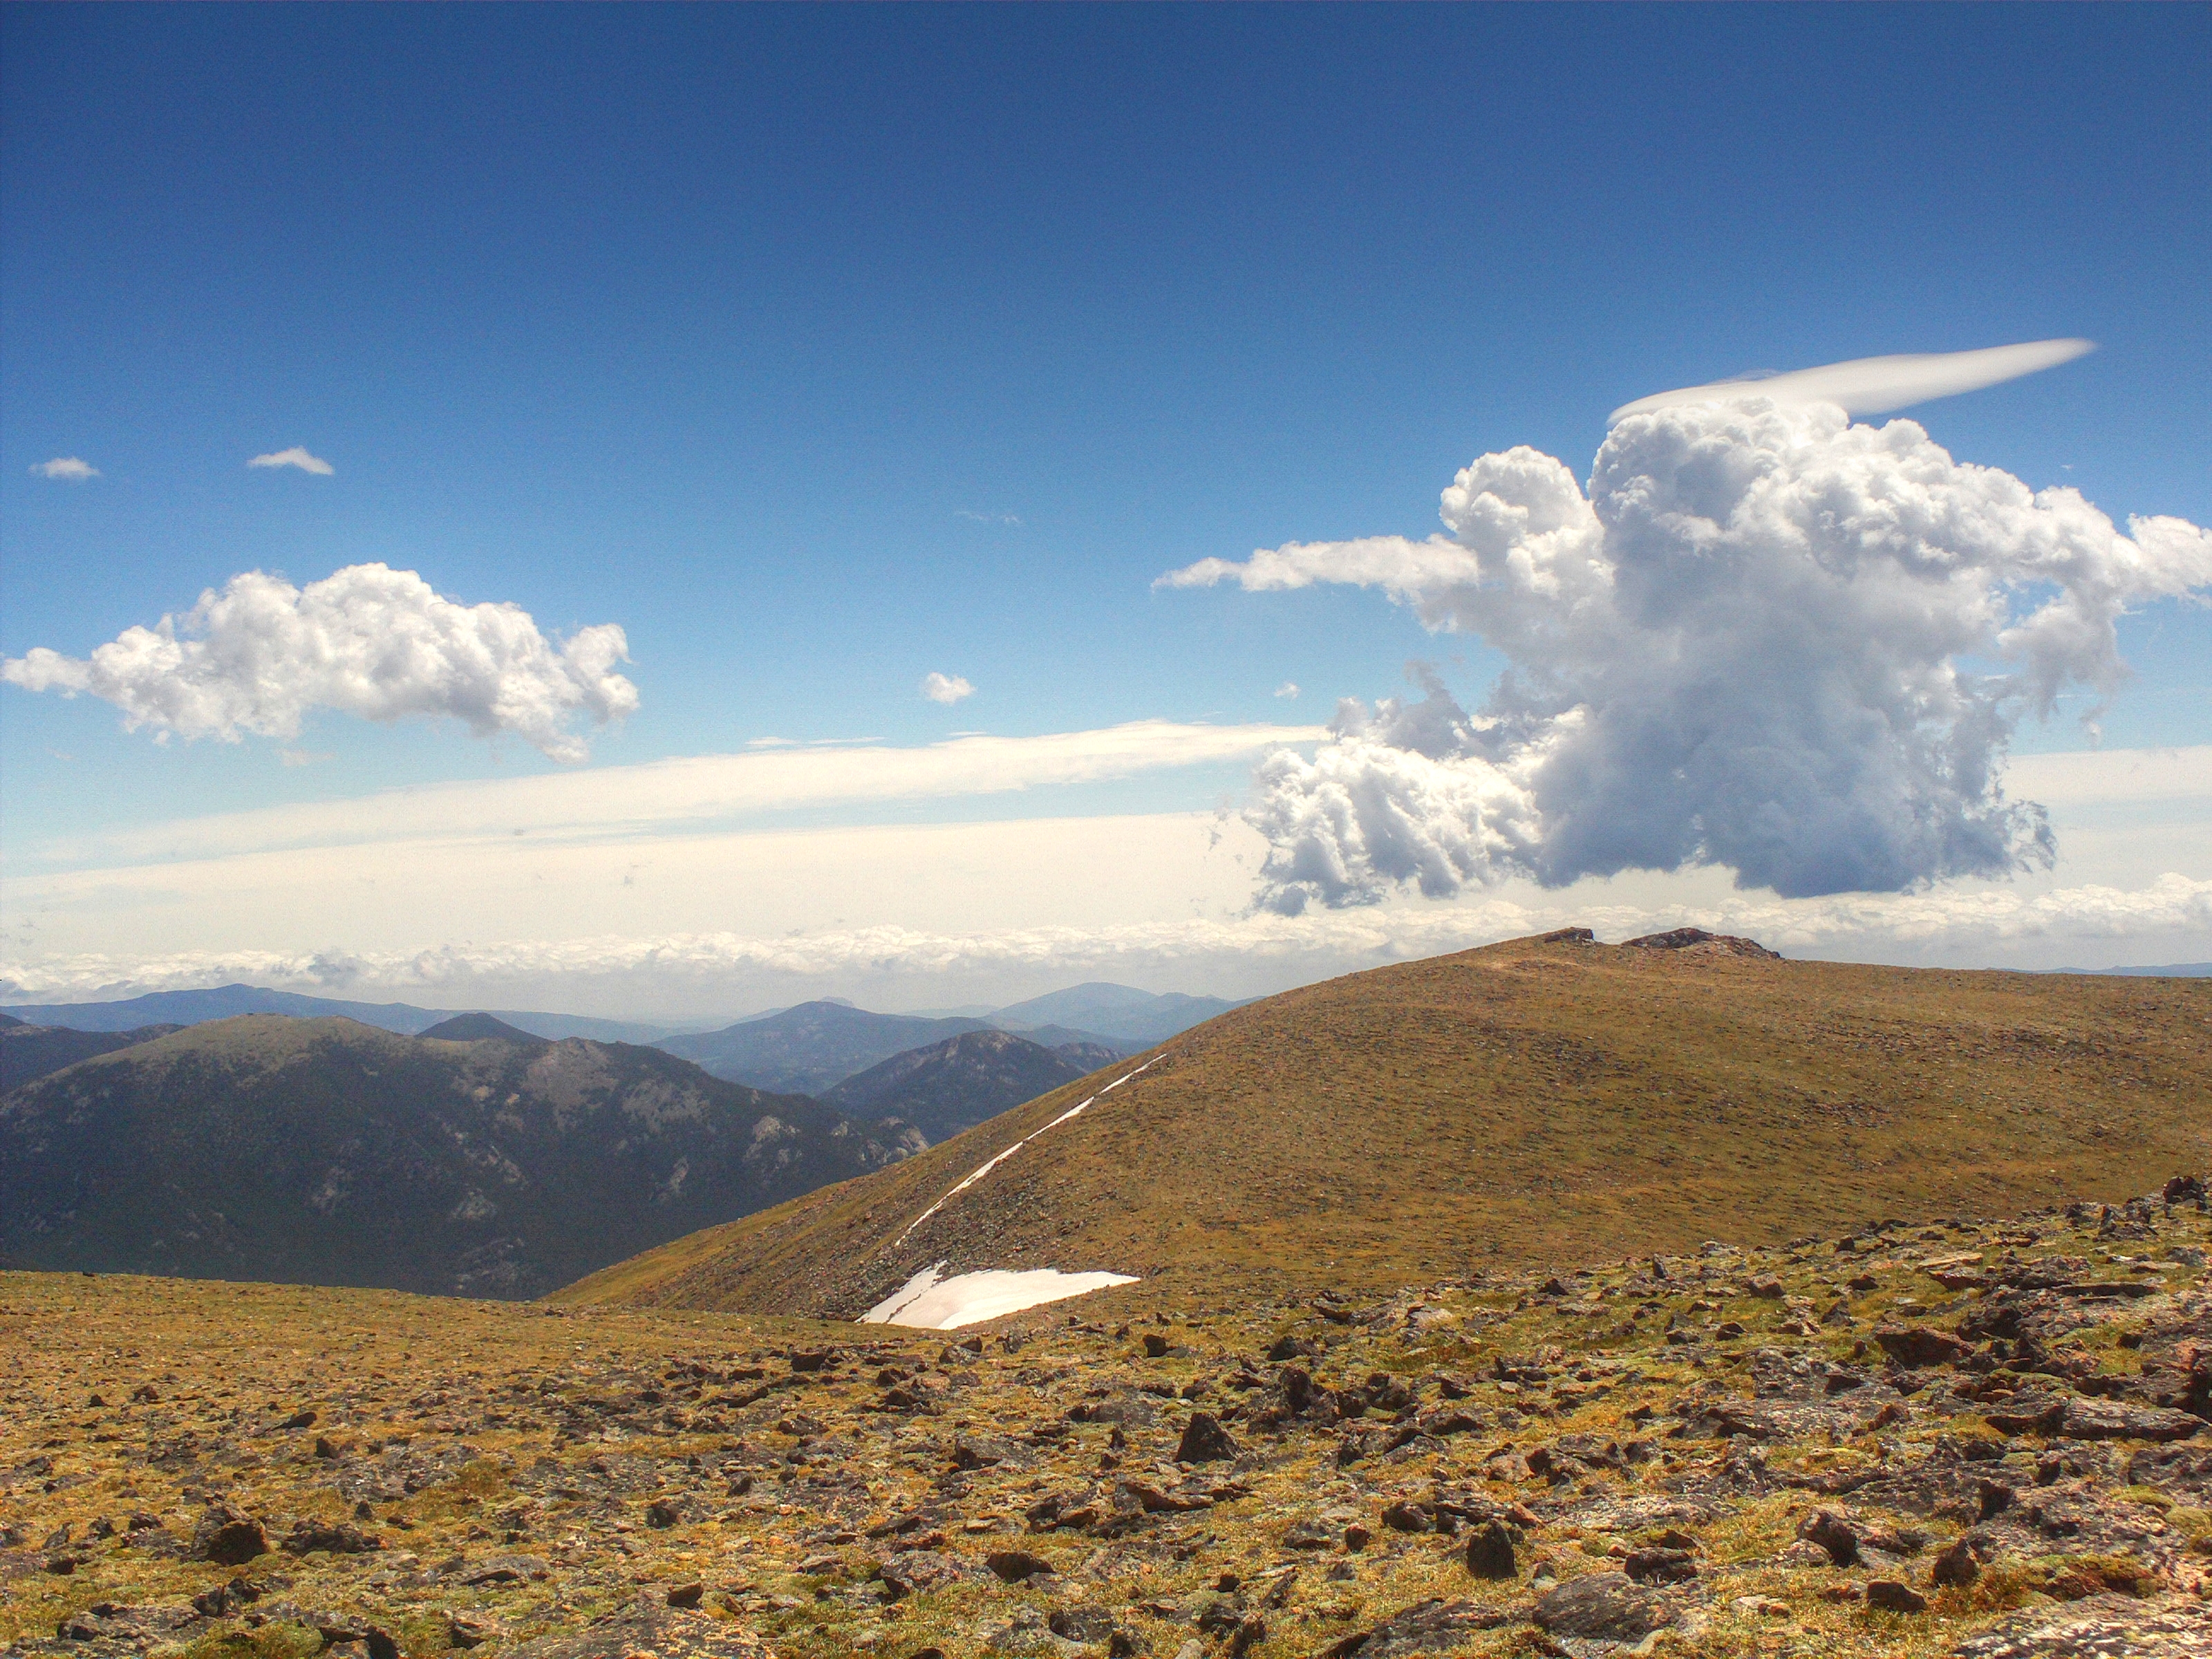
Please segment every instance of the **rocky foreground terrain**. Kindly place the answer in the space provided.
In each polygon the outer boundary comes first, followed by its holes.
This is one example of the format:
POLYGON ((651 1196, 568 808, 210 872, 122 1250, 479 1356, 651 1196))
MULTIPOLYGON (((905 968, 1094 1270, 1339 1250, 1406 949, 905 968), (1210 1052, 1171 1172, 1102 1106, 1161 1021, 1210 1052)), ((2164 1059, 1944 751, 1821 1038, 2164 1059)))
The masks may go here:
POLYGON ((1413 1654, 2203 1655, 2212 1650, 2212 1289, 2203 1185, 2181 1177, 2152 1199, 1990 1221, 1869 1226, 1848 1237, 1443 1284, 1370 1303, 1328 1297, 1264 1309, 1194 1305, 1123 1322, 1112 1291, 961 1333, 143 1279, 0 1274, 0 1643, 13 1655, 479 1655, 552 1659, 1033 1654, 1407 1659, 1413 1654))

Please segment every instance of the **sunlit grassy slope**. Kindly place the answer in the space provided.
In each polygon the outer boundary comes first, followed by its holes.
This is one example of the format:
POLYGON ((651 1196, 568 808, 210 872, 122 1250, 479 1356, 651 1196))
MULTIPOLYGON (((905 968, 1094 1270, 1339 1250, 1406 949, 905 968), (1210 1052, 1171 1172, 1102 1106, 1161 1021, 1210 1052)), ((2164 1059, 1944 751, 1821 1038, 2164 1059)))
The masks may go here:
POLYGON ((851 1316, 923 1267, 1107 1268, 1140 1275, 1164 1297, 1248 1287, 1374 1289, 1496 1266, 1572 1263, 1717 1239, 1765 1243, 1877 1219, 2019 1212, 2063 1194, 2122 1197, 2212 1159, 2212 983, 1784 962, 1527 939, 1337 979, 1238 1009, 1162 1045, 1146 1074, 1031 1143, 900 1240, 915 1219, 977 1166, 1150 1055, 1035 1100, 916 1158, 633 1257, 559 1293, 568 1299, 851 1316))

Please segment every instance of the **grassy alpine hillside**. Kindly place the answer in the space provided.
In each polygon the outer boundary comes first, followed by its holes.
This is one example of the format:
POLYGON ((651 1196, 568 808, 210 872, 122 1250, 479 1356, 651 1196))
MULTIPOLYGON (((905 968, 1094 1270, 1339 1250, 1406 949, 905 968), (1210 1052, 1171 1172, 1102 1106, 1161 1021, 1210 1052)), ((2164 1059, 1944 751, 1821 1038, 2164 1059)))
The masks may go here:
POLYGON ((1680 949, 1607 946, 1555 934, 1358 974, 1245 1006, 1095 1078, 1053 1092, 897 1166, 669 1245, 592 1276, 563 1293, 568 1299, 852 1316, 925 1267, 1105 1270, 1140 1275, 1159 1298, 1335 1286, 1361 1293, 1485 1268, 1574 1263, 1723 1239, 1756 1244, 1885 1218, 2020 1212, 2061 1194, 2122 1196, 2212 1154, 2212 985, 2191 981, 1931 970, 1769 959, 1705 945, 1680 949), (953 1186, 1112 1079, 1150 1062, 1127 1085, 1038 1138, 949 1200, 953 1186))

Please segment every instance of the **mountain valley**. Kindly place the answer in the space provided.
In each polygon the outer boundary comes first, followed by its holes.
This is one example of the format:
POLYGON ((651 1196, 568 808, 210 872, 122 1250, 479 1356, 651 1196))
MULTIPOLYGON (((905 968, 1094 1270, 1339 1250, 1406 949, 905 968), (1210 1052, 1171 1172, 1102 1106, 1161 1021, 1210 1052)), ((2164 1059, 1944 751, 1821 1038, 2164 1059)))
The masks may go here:
POLYGON ((729 1085, 654 1048, 529 1037, 484 1015, 463 1016, 410 1038, 343 1019, 249 1015, 175 1031, 58 1071, 0 1098, 0 1251, 18 1265, 397 1288, 478 1296, 533 1297, 635 1250, 895 1161, 921 1145, 911 1131, 860 1125, 812 1100, 729 1085))

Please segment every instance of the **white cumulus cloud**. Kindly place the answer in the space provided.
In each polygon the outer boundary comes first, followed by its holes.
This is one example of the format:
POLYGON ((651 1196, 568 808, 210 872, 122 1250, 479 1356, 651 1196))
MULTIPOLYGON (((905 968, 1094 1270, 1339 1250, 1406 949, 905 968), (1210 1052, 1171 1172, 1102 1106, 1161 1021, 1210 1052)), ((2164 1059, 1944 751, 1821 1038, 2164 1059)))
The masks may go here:
POLYGON ((949 707, 972 695, 975 690, 971 683, 963 677, 932 672, 923 678, 921 687, 921 695, 929 701, 949 707))
POLYGON ((1278 698, 1294 699, 1299 696, 1301 688, 1293 681, 1285 680, 1274 690, 1273 696, 1278 698))
POLYGON ((63 482, 81 483, 101 476, 98 470, 79 458, 69 456, 57 458, 33 465, 28 471, 33 475, 63 482))
POLYGON ((1513 663, 1472 716, 1431 678, 1423 702, 1342 706, 1329 740, 1310 761, 1286 752, 1263 762, 1249 818, 1271 841, 1258 902, 1278 912, 1372 902, 1405 882, 1437 896, 1524 873, 1553 887, 1588 875, 1712 864, 1785 896, 1899 890, 2049 865, 2054 848, 2040 807, 2008 799, 2001 782, 2009 738, 2023 716, 2047 717, 2072 685, 2109 697, 2124 679, 2115 625, 2129 607, 2212 585, 2212 535, 2177 518, 2131 518, 2125 533, 2072 489, 2034 490, 2003 471, 1958 463, 1912 421, 1854 425, 1840 405, 1750 397, 1674 404, 1620 420, 1597 455, 1587 494, 1564 464, 1526 447, 1479 458, 1442 495, 1445 535, 1285 545, 1238 563, 1211 558, 1160 578, 1171 587, 1235 581, 1252 592, 1334 582, 1379 587, 1435 630, 1476 633, 1513 663))
POLYGON ((153 629, 136 625, 81 659, 41 647, 0 663, 0 679, 32 690, 94 695, 123 710, 126 729, 237 742, 243 732, 294 738, 308 711, 325 707, 386 722, 410 715, 453 716, 482 736, 510 732, 563 763, 587 759, 587 745, 569 729, 576 715, 599 724, 628 716, 639 704, 635 686, 613 669, 628 657, 623 630, 611 623, 583 628, 564 641, 549 641, 527 613, 512 604, 463 605, 438 595, 419 574, 373 563, 348 567, 301 589, 263 571, 243 573, 179 616, 165 616, 153 629))
POLYGON ((252 457, 246 465, 254 468, 273 468, 291 467, 317 476, 331 476, 335 471, 331 465, 309 453, 304 447, 295 446, 283 450, 252 457))

